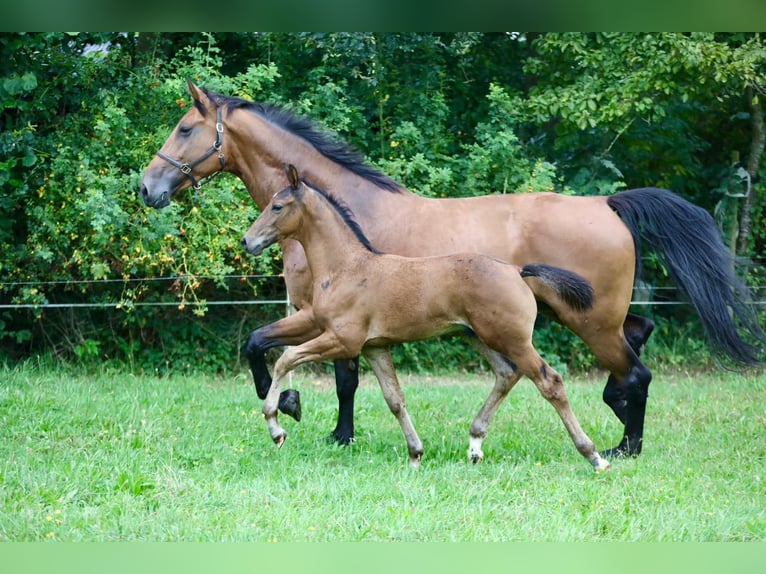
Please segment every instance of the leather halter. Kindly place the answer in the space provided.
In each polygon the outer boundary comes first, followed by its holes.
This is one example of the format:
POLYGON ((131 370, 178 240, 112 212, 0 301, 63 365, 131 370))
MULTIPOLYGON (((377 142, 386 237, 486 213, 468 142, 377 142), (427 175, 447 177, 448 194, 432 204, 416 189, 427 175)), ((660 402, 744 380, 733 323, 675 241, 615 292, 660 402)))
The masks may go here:
POLYGON ((183 163, 159 151, 155 154, 177 168, 191 180, 193 188, 197 191, 206 183, 223 172, 225 165, 225 159, 222 151, 223 133, 224 129, 221 119, 221 109, 219 106, 216 111, 216 139, 212 146, 200 157, 193 162, 183 163), (217 152, 221 169, 204 178, 198 182, 191 170, 192 169, 217 152))

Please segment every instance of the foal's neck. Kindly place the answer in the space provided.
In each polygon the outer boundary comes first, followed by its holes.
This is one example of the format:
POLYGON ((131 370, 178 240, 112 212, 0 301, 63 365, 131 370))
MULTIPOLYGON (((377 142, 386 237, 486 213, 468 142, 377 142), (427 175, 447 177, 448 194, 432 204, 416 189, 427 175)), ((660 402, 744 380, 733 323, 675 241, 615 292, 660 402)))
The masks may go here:
POLYGON ((304 248, 309 266, 315 278, 353 267, 363 258, 373 257, 375 254, 363 245, 337 210, 318 192, 309 188, 304 191, 303 206, 303 222, 294 238, 300 242, 304 248))

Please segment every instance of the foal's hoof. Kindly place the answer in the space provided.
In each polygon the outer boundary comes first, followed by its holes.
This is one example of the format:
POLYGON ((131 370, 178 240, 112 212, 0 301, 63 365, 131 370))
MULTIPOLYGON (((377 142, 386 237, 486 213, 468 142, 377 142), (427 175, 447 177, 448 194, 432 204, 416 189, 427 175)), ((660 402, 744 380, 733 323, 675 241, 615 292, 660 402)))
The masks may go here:
POLYGON ((472 438, 471 443, 468 450, 468 457, 471 463, 477 464, 483 461, 484 457, 483 451, 480 446, 480 442, 472 438))
POLYGON ((280 395, 278 405, 279 410, 285 414, 292 417, 297 421, 301 421, 301 412, 300 393, 296 390, 289 389, 284 391, 280 395))
POLYGON ((287 437, 286 433, 283 433, 275 437, 272 437, 274 442, 278 449, 282 447, 287 437))
POLYGON ((610 463, 601 457, 597 456, 592 462, 595 472, 598 473, 609 471, 611 467, 610 463))

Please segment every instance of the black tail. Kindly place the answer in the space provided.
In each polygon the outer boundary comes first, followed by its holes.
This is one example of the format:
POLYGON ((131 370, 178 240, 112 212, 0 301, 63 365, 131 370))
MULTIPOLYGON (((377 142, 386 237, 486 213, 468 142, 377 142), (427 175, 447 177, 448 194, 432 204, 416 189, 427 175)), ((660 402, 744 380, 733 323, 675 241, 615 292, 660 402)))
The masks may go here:
POLYGON ((766 338, 753 305, 751 292, 735 274, 733 257, 722 241, 719 231, 711 215, 703 209, 666 190, 653 188, 623 191, 608 198, 607 203, 620 217, 632 233, 636 251, 638 277, 640 269, 640 247, 642 239, 653 249, 671 278, 696 309, 713 350, 724 354, 740 364, 757 364, 761 362, 762 345, 766 344, 766 338), (757 344, 746 342, 740 334, 741 329, 757 344))
POLYGON ((591 284, 584 278, 576 273, 552 266, 541 264, 527 264, 521 270, 521 277, 536 277, 558 294, 560 298, 574 310, 583 311, 590 309, 593 303, 593 290, 591 284))

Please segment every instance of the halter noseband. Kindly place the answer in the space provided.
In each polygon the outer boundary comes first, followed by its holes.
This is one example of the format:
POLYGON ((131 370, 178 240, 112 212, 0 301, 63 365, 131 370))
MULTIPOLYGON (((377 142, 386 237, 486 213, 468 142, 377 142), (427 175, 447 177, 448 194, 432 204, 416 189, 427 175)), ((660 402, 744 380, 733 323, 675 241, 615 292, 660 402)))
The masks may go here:
POLYGON ((221 119, 221 106, 216 109, 216 139, 212 146, 200 157, 195 161, 188 163, 183 163, 159 151, 155 154, 178 169, 191 180, 193 188, 197 191, 206 183, 223 172, 225 165, 225 160, 222 148, 223 133, 224 129, 221 119), (220 170, 217 171, 198 182, 192 172, 192 169, 217 152, 220 165, 220 170))

